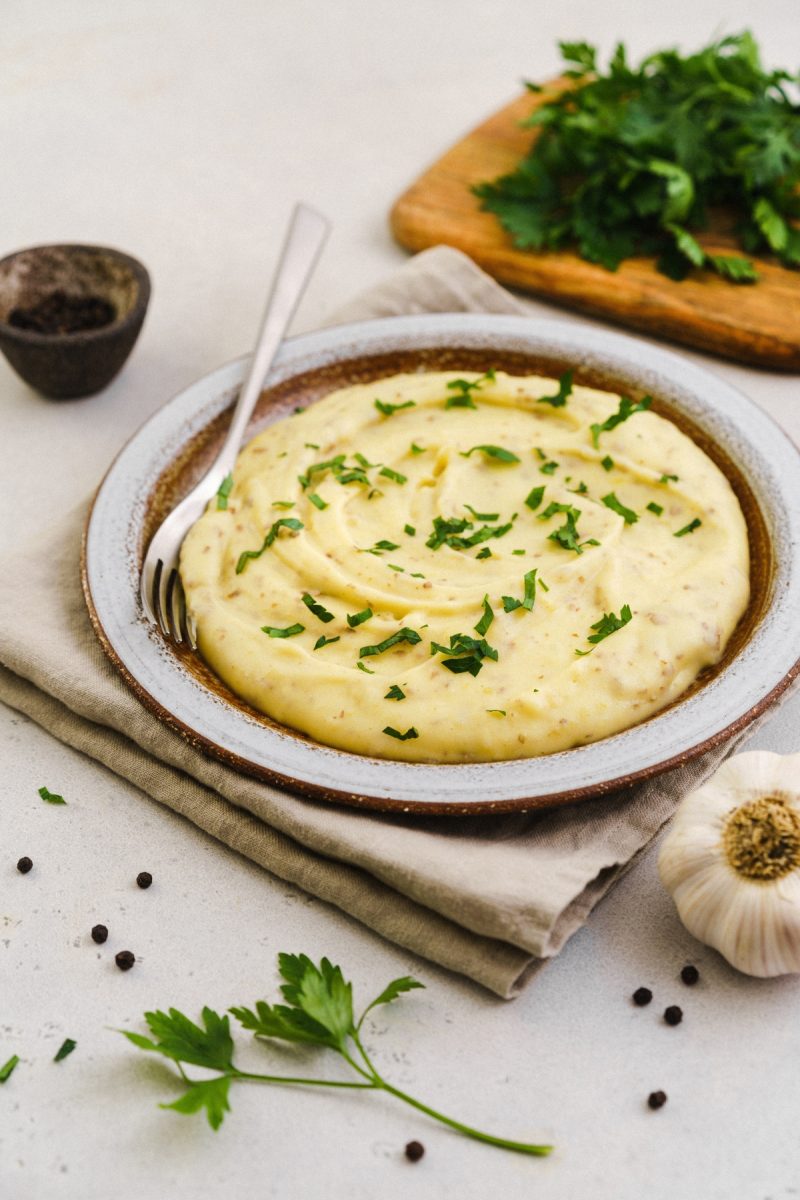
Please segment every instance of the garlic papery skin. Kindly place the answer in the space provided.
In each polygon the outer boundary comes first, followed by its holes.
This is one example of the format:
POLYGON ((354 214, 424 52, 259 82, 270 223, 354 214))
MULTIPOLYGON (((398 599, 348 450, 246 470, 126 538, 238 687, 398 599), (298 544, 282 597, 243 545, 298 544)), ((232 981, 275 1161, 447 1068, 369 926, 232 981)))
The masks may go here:
POLYGON ((709 780, 682 800, 660 851, 658 863, 661 879, 674 901, 683 924, 700 941, 718 950, 733 966, 746 974, 763 977, 800 972, 800 754, 785 756, 761 751, 744 753, 727 760, 709 780))

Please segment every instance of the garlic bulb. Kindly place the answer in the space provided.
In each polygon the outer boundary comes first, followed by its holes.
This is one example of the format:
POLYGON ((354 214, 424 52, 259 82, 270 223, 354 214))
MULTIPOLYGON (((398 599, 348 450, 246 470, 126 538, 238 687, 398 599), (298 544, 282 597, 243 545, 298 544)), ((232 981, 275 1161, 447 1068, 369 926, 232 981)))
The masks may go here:
POLYGON ((683 924, 697 939, 717 949, 732 965, 747 974, 764 977, 800 971, 800 754, 786 756, 765 752, 747 752, 727 760, 709 780, 683 800, 662 846, 658 862, 661 879, 675 901, 683 924))

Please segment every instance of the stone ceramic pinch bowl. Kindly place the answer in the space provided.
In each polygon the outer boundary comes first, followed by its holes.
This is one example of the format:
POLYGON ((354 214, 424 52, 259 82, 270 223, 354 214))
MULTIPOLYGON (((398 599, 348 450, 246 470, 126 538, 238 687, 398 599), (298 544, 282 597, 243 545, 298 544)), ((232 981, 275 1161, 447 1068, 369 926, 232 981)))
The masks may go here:
POLYGON ((34 389, 51 398, 66 399, 87 396, 100 391, 114 378, 128 357, 141 330, 150 297, 150 277, 144 266, 136 259, 116 249, 93 245, 55 244, 23 249, 0 260, 0 348, 14 370, 34 389), (62 293, 70 299, 96 299, 111 306, 114 318, 102 325, 73 332, 41 332, 9 323, 14 310, 32 310, 55 293, 62 293))

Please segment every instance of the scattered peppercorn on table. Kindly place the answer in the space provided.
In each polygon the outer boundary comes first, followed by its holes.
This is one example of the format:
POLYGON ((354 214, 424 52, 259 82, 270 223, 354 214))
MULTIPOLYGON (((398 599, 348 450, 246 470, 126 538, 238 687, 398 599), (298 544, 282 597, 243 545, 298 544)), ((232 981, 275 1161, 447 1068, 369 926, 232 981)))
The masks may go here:
MULTIPOLYGON (((609 1200, 786 1196, 799 1185, 798 979, 747 979, 687 934, 657 876, 655 849, 639 859, 554 962, 510 1004, 378 937, 331 907, 234 854, 103 767, 70 749, 67 716, 54 737, 14 710, 0 707, 3 784, 0 824, 0 1191, 1 1200, 212 1200, 231 1195, 313 1200, 547 1198, 609 1200), (142 1015, 175 1007, 198 1023, 204 1004, 216 1012, 278 998, 280 950, 341 964, 360 1012, 388 981, 412 975, 426 986, 372 1010, 360 1033, 369 1054, 401 1092, 489 1133, 555 1146, 549 1157, 520 1156, 462 1137, 388 1094, 237 1084, 218 1134, 203 1117, 158 1110, 178 1097, 181 1083, 166 1061, 127 1044, 118 1029, 150 1036, 142 1015)), ((1 252, 59 239, 118 245, 143 258, 154 280, 154 303, 135 353, 106 392, 70 405, 40 400, 0 360, 0 471, 7 497, 0 552, 36 536, 92 490, 125 439, 174 392, 251 345, 279 233, 296 198, 312 200, 333 220, 334 233, 301 309, 298 326, 316 328, 334 308, 405 261, 384 225, 391 200, 459 135, 509 99, 521 78, 550 78, 558 66, 557 38, 600 43, 606 58, 618 38, 638 55, 679 42, 688 50, 749 20, 771 64, 797 59, 793 4, 775 0, 752 17, 739 5, 677 3, 654 9, 626 0, 609 10, 588 4, 552 11, 499 0, 489 34, 480 0, 326 5, 142 1, 109 21, 105 7, 45 0, 34 8, 11 5, 3 23, 9 60, 0 80, 6 194, 1 252)), ((347 604, 300 582, 255 629, 270 650, 340 662, 369 689, 369 718, 393 754, 421 751, 429 727, 401 716, 414 684, 392 665, 423 652, 440 679, 480 691, 498 664, 480 645, 497 648, 497 633, 548 614, 561 562, 586 567, 604 547, 568 545, 653 534, 693 559, 710 531, 680 479, 630 487, 622 439, 653 424, 643 411, 583 445, 585 469, 566 468, 562 443, 541 439, 542 459, 496 424, 474 437, 460 431, 449 525, 436 531, 428 513, 364 523, 357 540, 360 577, 347 604), (438 561, 458 554, 471 571, 470 614, 431 634, 400 605, 393 624, 364 616, 376 588, 406 598, 438 561), (539 562, 516 536, 523 524, 545 549, 539 562), (512 505, 504 492, 524 462, 526 486, 512 505), (406 627, 425 640, 384 643, 406 627)), ((292 554, 363 485, 340 480, 359 469, 385 494, 360 506, 398 499, 437 461, 418 430, 398 457, 386 445, 421 416, 390 389, 365 398, 381 449, 360 441, 339 467, 327 466, 324 438, 303 437, 305 486, 264 498, 271 519, 230 545, 231 582, 257 578, 267 558, 292 554), (236 574, 238 555, 259 549, 274 525, 274 542, 236 574)), ((578 672, 637 630, 636 596, 606 591, 582 615, 568 650, 578 672)), ((797 378, 707 362, 751 395, 800 441, 797 378)), ((350 1080, 315 1049, 269 1050, 237 1031, 237 1067, 350 1080)), ((800 704, 796 697, 755 735, 747 747, 797 752, 800 704)), ((470 712, 454 719, 466 746, 507 726, 508 715, 470 712)), ((470 845, 499 827, 476 818, 452 848, 468 871, 470 845)), ((735 587, 719 586, 714 599, 735 608, 735 587)), ((592 822, 592 805, 575 807, 575 823, 592 822)), ((618 409, 612 401, 588 423, 600 425, 618 409)), ((477 413, 457 406, 447 412, 461 424, 477 413)), ((469 398, 475 388, 446 388, 438 394, 469 398)), ((20 606, 37 580, 18 580, 20 606)), ((235 481, 226 498, 235 514, 240 495, 235 481)), ((545 303, 529 302, 531 314, 553 315, 545 303)), ((447 837, 447 820, 437 820, 431 836, 447 837)), ((192 782, 175 776, 190 805, 192 782)))

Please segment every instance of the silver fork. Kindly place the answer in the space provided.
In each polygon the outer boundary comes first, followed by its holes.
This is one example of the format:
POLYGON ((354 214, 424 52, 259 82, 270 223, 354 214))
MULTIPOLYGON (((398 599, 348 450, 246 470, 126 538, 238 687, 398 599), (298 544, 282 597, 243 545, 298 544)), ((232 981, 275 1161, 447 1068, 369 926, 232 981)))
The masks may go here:
POLYGON ((284 334, 306 285, 330 229, 328 220, 305 204, 297 204, 293 213, 267 303, 249 371, 240 391, 224 443, 212 466, 198 483, 163 521, 150 542, 143 562, 140 580, 141 601, 145 615, 160 628, 161 632, 177 644, 187 643, 196 649, 196 627, 187 610, 178 564, 180 548, 187 532, 203 512, 210 498, 216 494, 232 470, 249 420, 284 334))

